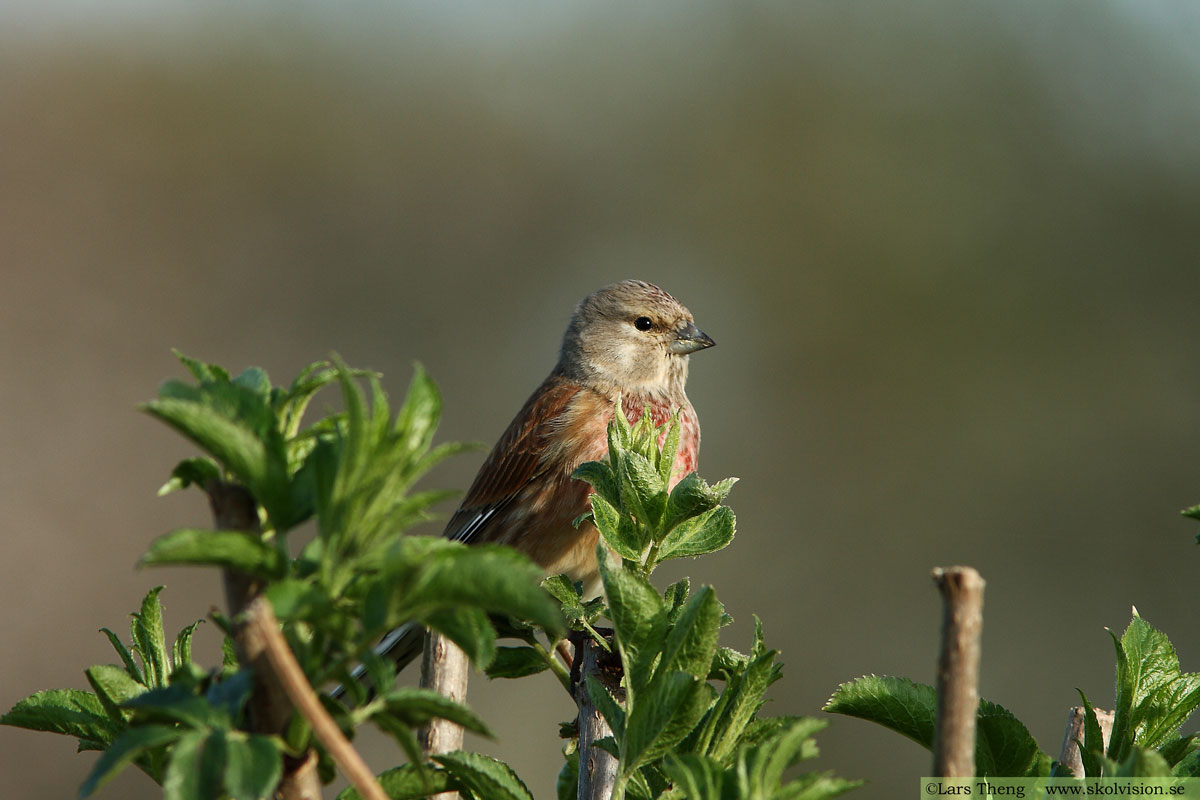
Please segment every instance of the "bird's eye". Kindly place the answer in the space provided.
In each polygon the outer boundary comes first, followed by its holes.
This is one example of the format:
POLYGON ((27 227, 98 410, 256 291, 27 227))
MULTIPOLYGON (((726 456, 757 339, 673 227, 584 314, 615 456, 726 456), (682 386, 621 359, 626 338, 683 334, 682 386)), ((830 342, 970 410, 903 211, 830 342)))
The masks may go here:
POLYGON ((634 326, 637 330, 645 332, 650 330, 653 326, 652 320, 649 317, 641 316, 634 321, 634 326))

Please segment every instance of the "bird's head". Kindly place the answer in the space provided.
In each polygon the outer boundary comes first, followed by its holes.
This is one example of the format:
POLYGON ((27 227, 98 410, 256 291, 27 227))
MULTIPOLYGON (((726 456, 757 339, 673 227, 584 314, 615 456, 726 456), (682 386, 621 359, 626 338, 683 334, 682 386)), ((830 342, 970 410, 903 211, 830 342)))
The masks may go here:
POLYGON ((660 394, 670 396, 683 393, 689 353, 713 346, 716 342, 696 327, 691 312, 673 297, 658 287, 642 281, 626 280, 600 289, 584 298, 576 308, 565 334, 558 369, 595 388, 610 392, 660 394))

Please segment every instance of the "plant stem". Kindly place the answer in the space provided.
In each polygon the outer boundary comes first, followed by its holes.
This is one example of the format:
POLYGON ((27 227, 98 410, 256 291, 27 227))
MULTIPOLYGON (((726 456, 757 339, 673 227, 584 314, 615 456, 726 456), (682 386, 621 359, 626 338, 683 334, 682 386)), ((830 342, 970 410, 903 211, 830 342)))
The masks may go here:
POLYGON ((934 777, 973 777, 975 773, 976 716, 979 703, 978 686, 984 581, 975 568, 959 566, 933 569, 933 578, 943 596, 944 606, 942 645, 937 671, 937 711, 934 744, 934 777))
MULTIPOLYGON (((433 690, 458 703, 463 703, 466 697, 468 681, 468 660, 466 654, 454 643, 439 633, 426 631, 421 677, 421 687, 433 690)), ((444 718, 435 718, 420 732, 421 746, 426 757, 461 749, 464 735, 462 727, 444 718)), ((460 796, 455 792, 447 792, 433 796, 445 800, 456 800, 460 796)))
POLYGON ((616 698, 621 699, 621 669, 602 666, 602 660, 608 655, 591 637, 581 637, 581 643, 575 658, 580 661, 579 682, 575 689, 579 715, 579 764, 577 790, 577 800, 618 800, 624 796, 624 782, 618 778, 618 760, 594 744, 598 739, 613 735, 612 730, 592 701, 587 688, 587 679, 589 675, 606 687, 616 698))

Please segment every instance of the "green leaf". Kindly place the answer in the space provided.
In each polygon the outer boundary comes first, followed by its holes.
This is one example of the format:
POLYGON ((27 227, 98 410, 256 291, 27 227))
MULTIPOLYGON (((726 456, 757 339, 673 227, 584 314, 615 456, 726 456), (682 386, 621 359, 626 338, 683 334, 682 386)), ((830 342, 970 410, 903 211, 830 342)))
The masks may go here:
MULTIPOLYGON (((631 514, 640 522, 652 528, 659 524, 667 501, 666 484, 645 456, 635 452, 627 452, 621 461, 621 467, 618 473, 619 488, 623 508, 631 514)), ((641 551, 650 542, 642 542, 637 549, 641 551)))
POLYGON ((447 698, 435 691, 412 687, 390 689, 382 697, 386 712, 411 727, 419 727, 425 725, 433 718, 443 718, 455 723, 467 730, 494 739, 494 734, 480 718, 465 706, 447 698))
POLYGON ((664 539, 658 551, 658 560, 665 560, 670 558, 693 557, 715 552, 727 546, 732 540, 735 534, 735 518, 732 510, 726 506, 722 506, 686 520, 675 526, 664 539))
POLYGON ((473 606, 492 613, 505 614, 536 623, 552 637, 561 636, 564 631, 562 616, 557 606, 538 585, 543 571, 526 557, 509 547, 497 545, 465 545, 439 538, 406 536, 399 541, 385 563, 381 579, 396 603, 394 624, 413 616, 423 617, 435 611, 458 606, 473 606))
POLYGON ((1200 519, 1200 505, 1196 505, 1180 511, 1182 515, 1193 518, 1200 519))
POLYGON ((318 620, 330 611, 331 604, 330 599, 310 580, 287 578, 270 584, 265 593, 278 619, 286 621, 297 620, 318 620))
POLYGON ((693 595, 681 611, 664 644, 659 669, 680 670, 702 680, 707 679, 717 646, 721 608, 712 587, 704 586, 693 595))
POLYGON ((593 461, 581 464, 573 473, 571 477, 576 480, 582 480, 591 485, 601 497, 611 505, 616 505, 620 503, 620 492, 617 480, 613 473, 610 465, 606 462, 593 461))
POLYGON ((1119 765, 1114 777, 1153 777, 1160 778, 1173 776, 1170 764, 1156 751, 1140 747, 1134 746, 1126 758, 1119 765))
POLYGON ((657 466, 659 475, 664 485, 669 485, 671 478, 676 454, 678 450, 681 434, 680 412, 677 408, 669 420, 667 432, 659 452, 659 460, 657 466))
POLYGON ((657 653, 666 630, 666 613, 663 600, 646 579, 630 569, 608 567, 603 552, 598 552, 597 558, 606 596, 609 604, 609 614, 614 624, 615 634, 632 692, 636 693, 650 679, 650 663, 657 653))
MULTIPOLYGON (((440 769, 421 769, 411 764, 405 765, 385 771, 378 776, 378 780, 386 795, 392 800, 416 800, 456 788, 452 782, 448 773, 440 769)), ((337 796, 337 800, 362 800, 361 794, 353 787, 348 787, 337 796)))
POLYGON ((107 628, 101 628, 100 631, 104 633, 121 659, 129 675, 138 681, 144 683, 145 679, 144 674, 141 669, 137 664, 130 650, 125 646, 114 632, 107 628))
POLYGON ((227 744, 224 730, 192 731, 181 735, 172 749, 163 780, 163 800, 219 800, 223 783, 223 774, 226 766, 227 744))
POLYGON ((236 800, 259 800, 270 797, 281 779, 283 770, 283 755, 276 740, 267 736, 235 732, 228 735, 228 747, 224 778, 224 786, 229 795, 236 800))
POLYGON ((432 756, 433 760, 441 764, 451 775, 454 781, 477 797, 489 800, 534 800, 528 789, 508 765, 482 754, 457 751, 432 756))
POLYGON ((117 731, 96 695, 85 691, 73 689, 55 689, 36 693, 16 703, 7 713, 0 717, 0 724, 32 730, 62 734, 88 740, 109 742, 117 731))
POLYGON ((743 666, 728 674, 726 687, 697 735, 696 750, 712 757, 722 764, 728 764, 736 748, 742 742, 743 732, 763 704, 766 691, 777 675, 776 659, 778 651, 766 649, 761 640, 761 633, 756 630, 756 642, 752 653, 743 666))
POLYGON ((1103 734, 1095 711, 1089 700, 1083 692, 1079 691, 1085 713, 1084 728, 1084 737, 1082 743, 1076 742, 1079 748, 1081 764, 1084 770, 1084 775, 1074 777, 1096 776, 1101 776, 1104 751, 1103 734))
POLYGON ((665 764, 666 770, 674 785, 682 789, 682 797, 692 800, 722 800, 725 774, 721 766, 711 759, 693 754, 676 755, 670 754, 665 764))
POLYGON ((1117 657, 1117 690, 1114 723, 1107 755, 1117 762, 1125 762, 1135 744, 1143 748, 1155 748, 1175 735, 1183 723, 1200 704, 1200 674, 1181 672, 1177 655, 1167 636, 1154 628, 1136 614, 1120 640, 1113 636, 1117 657))
POLYGON ((85 677, 96 692, 96 696, 108 711, 112 720, 120 720, 125 718, 117 707, 147 691, 147 687, 130 676, 128 672, 114 665, 95 665, 85 670, 85 677))
MULTIPOLYGON (((866 676, 840 686, 823 710, 870 720, 896 731, 927 748, 932 747, 936 709, 936 694, 933 688, 901 678, 866 676)), ((1050 761, 1039 749, 1025 726, 1003 707, 981 699, 977 717, 976 765, 978 774, 996 777, 1021 777, 1033 774, 1048 774, 1050 761)))
POLYGON ((598 495, 592 495, 591 504, 594 523, 605 541, 611 549, 624 559, 635 562, 640 561, 643 553, 643 546, 636 527, 606 500, 598 495))
POLYGON ((158 491, 158 496, 164 496, 192 485, 196 485, 203 488, 208 482, 221 480, 220 468, 212 459, 204 457, 196 457, 182 460, 172 472, 171 477, 158 491))
POLYGON ((143 725, 130 728, 113 742, 100 756, 82 785, 79 792, 81 798, 86 797, 105 784, 126 766, 147 751, 166 745, 176 740, 182 732, 173 726, 157 725, 143 725))
POLYGON ((573 751, 565 757, 565 760, 556 778, 556 800, 576 800, 578 788, 578 776, 579 756, 578 751, 573 751))
POLYGON ((211 705, 204 697, 194 694, 192 689, 182 684, 148 690, 125 701, 121 707, 137 711, 143 718, 158 722, 178 722, 192 728, 203 728, 211 726, 228 726, 229 722, 228 717, 222 715, 221 711, 211 705))
POLYGON ((185 355, 177 349, 172 349, 172 353, 176 356, 200 383, 223 382, 229 382, 230 378, 228 372, 218 365, 205 363, 189 357, 185 355))
POLYGON ((238 570, 254 576, 271 579, 281 577, 286 567, 283 557, 278 549, 263 542, 257 533, 239 531, 182 528, 167 533, 155 540, 139 562, 139 566, 163 565, 202 564, 238 570))
POLYGON ((194 442, 227 468, 240 482, 245 483, 279 531, 285 530, 295 522, 288 517, 289 489, 286 449, 273 412, 267 400, 247 387, 231 383, 207 383, 197 387, 169 380, 160 390, 160 397, 142 405, 141 409, 163 421, 194 442))
POLYGON ((495 657, 485 672, 489 678, 519 678, 539 673, 549 668, 542 654, 533 647, 499 647, 496 651, 495 657))
POLYGON ((177 669, 192 662, 192 656, 191 641, 196 629, 204 621, 201 619, 187 626, 180 631, 176 638, 172 651, 172 655, 174 664, 177 669))
POLYGON ((164 587, 158 586, 150 591, 143 600, 140 613, 132 613, 132 637, 136 651, 142 660, 144 673, 151 688, 167 685, 171 666, 167 651, 158 595, 164 587))
POLYGON ((689 703, 699 683, 694 677, 682 672, 672 672, 660 676, 645 689, 645 693, 636 699, 627 715, 625 734, 621 741, 621 770, 623 774, 632 774, 636 769, 664 752, 673 742, 665 741, 669 722, 689 703))

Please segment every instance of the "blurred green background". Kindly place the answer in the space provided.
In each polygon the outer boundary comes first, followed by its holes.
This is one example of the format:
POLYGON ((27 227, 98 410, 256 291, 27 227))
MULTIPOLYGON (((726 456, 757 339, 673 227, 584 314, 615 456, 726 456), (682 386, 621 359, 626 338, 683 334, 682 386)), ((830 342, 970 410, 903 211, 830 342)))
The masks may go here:
MULTIPOLYGON (((3 517, 0 707, 42 688, 84 685, 83 668, 114 658, 98 627, 120 628, 147 588, 161 582, 171 632, 221 602, 217 575, 195 570, 134 571, 133 564, 154 535, 210 519, 201 495, 154 496, 187 444, 133 408, 181 370, 168 348, 233 367, 263 365, 278 382, 335 349, 352 364, 382 370, 392 395, 402 394, 414 359, 426 364, 446 394, 442 438, 492 441, 551 366, 572 304, 594 288, 630 276, 657 282, 680 298, 720 345, 693 358, 689 393, 704 423, 703 476, 737 476, 738 539, 722 554, 663 572, 713 583, 737 622, 723 641, 745 649, 756 613, 787 664, 769 712, 814 715, 839 682, 873 671, 932 681, 941 608, 928 574, 932 566, 971 563, 987 578, 982 693, 1025 719, 1045 750, 1056 756, 1076 687, 1111 708, 1113 649, 1104 628, 1124 629, 1132 605, 1175 640, 1185 670, 1200 670, 1194 595, 1200 558, 1179 508, 1200 501, 1200 373, 1196 349, 1200 258, 1200 6, 1186 2, 968 3, 627 2, 195 3, 188 2, 0 4, 0 507, 3 517)), ((550 797, 560 759, 555 727, 572 709, 550 679, 472 684, 471 702, 502 736, 479 746, 511 761, 538 797, 550 797)), ((857 798, 914 792, 931 759, 915 744, 856 720, 833 718, 817 765, 872 782, 857 798)), ((0 769, 7 799, 72 797, 93 760, 63 738, 0 727, 0 769)), ((483 457, 475 453, 439 469, 428 485, 465 487, 483 457)), ((131 770, 100 797, 155 798, 154 785, 131 770)), ((398 763, 395 745, 371 736, 359 741, 375 770, 398 763)), ((211 624, 199 644, 217 659, 211 624)))

